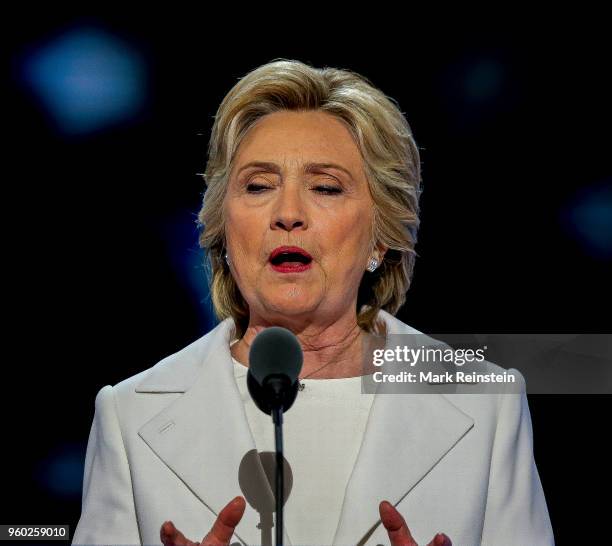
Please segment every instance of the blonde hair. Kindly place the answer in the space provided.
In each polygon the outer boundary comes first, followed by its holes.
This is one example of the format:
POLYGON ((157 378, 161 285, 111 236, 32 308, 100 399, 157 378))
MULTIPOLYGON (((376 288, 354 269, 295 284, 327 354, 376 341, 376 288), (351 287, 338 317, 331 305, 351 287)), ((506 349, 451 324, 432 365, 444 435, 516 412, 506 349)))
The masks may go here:
POLYGON ((365 273, 359 287, 356 312, 358 325, 367 332, 379 333, 383 323, 375 323, 380 308, 394 315, 404 303, 411 281, 416 253, 414 249, 419 222, 419 198, 421 191, 421 173, 419 152, 408 123, 396 102, 381 92, 366 78, 350 70, 331 68, 318 69, 295 60, 278 59, 254 69, 236 83, 220 104, 214 122, 208 148, 208 159, 203 176, 206 188, 198 220, 201 231, 198 244, 206 250, 205 265, 214 311, 218 319, 234 318, 237 338, 244 336, 249 320, 249 309, 225 261, 226 248, 223 203, 235 153, 247 132, 262 116, 279 111, 318 111, 330 114, 345 123, 361 152, 369 187, 374 203, 371 250, 379 243, 389 248, 375 273, 365 273))

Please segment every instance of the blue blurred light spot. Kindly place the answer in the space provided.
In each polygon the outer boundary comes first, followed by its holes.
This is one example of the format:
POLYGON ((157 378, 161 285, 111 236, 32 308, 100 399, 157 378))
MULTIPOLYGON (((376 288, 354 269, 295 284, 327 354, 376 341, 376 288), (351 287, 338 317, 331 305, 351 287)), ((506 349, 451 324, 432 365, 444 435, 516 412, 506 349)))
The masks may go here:
POLYGON ((582 246, 585 251, 597 258, 612 259, 612 183, 606 182, 592 186, 583 190, 567 205, 563 208, 561 216, 563 224, 569 232, 582 246))
POLYGON ((77 497, 81 495, 84 467, 84 461, 86 446, 79 444, 65 444, 60 446, 39 463, 36 474, 37 480, 41 486, 56 495, 64 497, 77 497))
POLYGON ((466 69, 464 84, 464 92, 468 100, 477 101, 487 100, 494 97, 499 94, 502 88, 504 73, 504 69, 500 63, 492 60, 481 59, 466 69))
POLYGON ((95 28, 82 28, 72 30, 31 52, 23 61, 22 76, 26 84, 31 87, 62 131, 69 134, 81 134, 96 131, 130 118, 137 114, 143 106, 146 91, 145 63, 136 51, 117 37, 95 28))

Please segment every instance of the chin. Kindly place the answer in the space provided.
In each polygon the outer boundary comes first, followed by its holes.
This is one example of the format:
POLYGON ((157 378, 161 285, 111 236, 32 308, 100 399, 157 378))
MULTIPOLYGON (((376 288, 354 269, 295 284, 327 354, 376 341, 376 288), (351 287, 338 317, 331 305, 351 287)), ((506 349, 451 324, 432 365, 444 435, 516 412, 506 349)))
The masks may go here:
POLYGON ((276 298, 272 301, 269 302, 267 306, 273 312, 287 316, 295 316, 313 312, 316 308, 316 305, 310 302, 299 300, 284 299, 280 298, 276 298))

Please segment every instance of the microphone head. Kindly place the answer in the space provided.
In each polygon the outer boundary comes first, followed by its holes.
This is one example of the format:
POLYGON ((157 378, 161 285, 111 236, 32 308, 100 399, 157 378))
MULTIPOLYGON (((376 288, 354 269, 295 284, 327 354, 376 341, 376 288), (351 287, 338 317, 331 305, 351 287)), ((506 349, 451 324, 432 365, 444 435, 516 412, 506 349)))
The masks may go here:
POLYGON ((263 385, 264 379, 273 374, 283 374, 287 376, 292 384, 298 379, 303 363, 303 353, 297 337, 290 331, 282 327, 275 326, 264 329, 256 336, 251 346, 249 354, 249 370, 260 385, 263 385))

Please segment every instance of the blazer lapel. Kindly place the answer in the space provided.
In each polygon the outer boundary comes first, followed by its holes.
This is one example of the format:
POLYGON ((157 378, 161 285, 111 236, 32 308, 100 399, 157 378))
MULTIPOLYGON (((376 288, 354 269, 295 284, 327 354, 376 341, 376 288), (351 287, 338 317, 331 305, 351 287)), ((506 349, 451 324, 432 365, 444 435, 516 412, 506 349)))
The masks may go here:
MULTIPOLYGON (((259 491, 265 498, 257 503, 274 507, 274 496, 257 452, 241 398, 234 379, 229 343, 233 334, 233 320, 226 319, 204 337, 163 361, 135 388, 137 392, 181 392, 185 393, 140 428, 139 434, 156 454, 215 515, 236 495, 250 496, 246 490, 259 491)), ((362 544, 380 522, 377 504, 385 498, 396 505, 454 446, 473 427, 474 421, 440 394, 377 394, 374 399, 360 451, 347 486, 334 544, 362 544)), ((262 533, 258 527, 260 515, 248 506, 235 534, 246 544, 262 544, 262 533)), ((379 311, 390 333, 418 333, 387 312, 379 311)), ((286 528, 285 543, 291 545, 286 528)))
MULTIPOLYGON (((455 406, 444 396, 436 393, 428 394, 389 394, 377 393, 374 399, 361 446, 355 465, 347 486, 340 519, 333 544, 364 544, 377 525, 381 524, 378 508, 380 501, 387 500, 396 506, 469 431, 474 426, 474 420, 455 406)), ((388 334, 405 334, 418 332, 384 311, 379 312, 387 324, 388 334)))
POLYGON ((369 535, 371 530, 380 523, 378 508, 380 501, 387 500, 396 506, 460 440, 473 426, 473 420, 450 403, 444 396, 437 394, 377 394, 374 400, 361 448, 348 484, 339 523, 333 544, 356 544, 369 535))
MULTIPOLYGON (((241 398, 233 376, 233 366, 229 349, 230 337, 233 333, 233 321, 227 319, 201 339, 174 356, 174 366, 162 366, 137 386, 137 392, 186 392, 139 429, 139 435, 171 470, 215 515, 234 497, 247 491, 257 491, 266 498, 257 501, 274 507, 274 497, 257 452, 241 398)), ((247 544, 261 544, 261 532, 258 528, 260 514, 247 506, 244 516, 237 528, 236 535, 247 544)))

